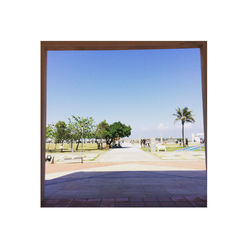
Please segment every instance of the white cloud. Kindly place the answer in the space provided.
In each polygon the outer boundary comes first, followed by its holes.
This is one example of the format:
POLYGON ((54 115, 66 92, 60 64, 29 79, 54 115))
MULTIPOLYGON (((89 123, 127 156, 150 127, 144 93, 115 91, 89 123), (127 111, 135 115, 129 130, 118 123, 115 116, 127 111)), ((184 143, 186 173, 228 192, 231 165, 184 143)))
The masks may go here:
MULTIPOLYGON (((193 124, 191 123, 186 123, 185 122, 184 127, 188 129, 192 127, 193 129, 193 124)), ((175 127, 178 128, 182 128, 182 126, 183 125, 179 124, 175 127)))
POLYGON ((189 128, 192 127, 192 123, 185 123, 184 127, 185 125, 185 128, 189 128))
POLYGON ((169 129, 168 126, 163 123, 159 123, 157 126, 142 127, 141 126, 140 131, 146 132, 147 131, 152 131, 150 132, 155 131, 164 131, 169 129))
POLYGON ((159 123, 159 126, 158 124, 157 129, 162 131, 167 130, 168 130, 168 126, 166 125, 163 124, 165 123, 159 123))

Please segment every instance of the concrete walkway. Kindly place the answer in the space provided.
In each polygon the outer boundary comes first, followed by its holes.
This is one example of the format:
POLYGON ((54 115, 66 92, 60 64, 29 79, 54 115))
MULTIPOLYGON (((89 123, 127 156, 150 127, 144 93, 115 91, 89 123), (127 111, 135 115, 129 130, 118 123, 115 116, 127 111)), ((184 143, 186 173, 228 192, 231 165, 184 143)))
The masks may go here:
POLYGON ((159 158, 153 155, 143 151, 135 145, 133 145, 129 143, 124 143, 122 146, 122 148, 113 148, 108 151, 100 156, 97 160, 97 162, 123 162, 130 161, 128 162, 135 161, 161 161, 159 158))

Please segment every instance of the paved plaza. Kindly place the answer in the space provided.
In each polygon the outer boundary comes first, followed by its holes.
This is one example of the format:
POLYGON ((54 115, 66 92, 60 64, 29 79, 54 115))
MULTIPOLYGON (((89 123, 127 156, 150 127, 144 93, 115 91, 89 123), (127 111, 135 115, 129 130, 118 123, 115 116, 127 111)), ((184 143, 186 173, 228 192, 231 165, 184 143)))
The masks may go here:
POLYGON ((162 160, 173 160, 177 161, 182 160, 186 161, 187 160, 193 161, 198 160, 205 160, 205 152, 203 151, 179 151, 167 152, 163 152, 159 151, 161 152, 154 152, 153 154, 162 160))
POLYGON ((165 206, 176 207, 180 206, 189 207, 206 207, 206 171, 123 171, 121 172, 78 172, 52 179, 46 181, 46 192, 44 206, 74 206, 78 207, 87 206, 102 206, 106 207, 113 206, 123 206, 128 207, 147 206, 158 207, 165 206))
POLYGON ((113 148, 108 151, 104 154, 101 155, 97 160, 97 162, 112 162, 141 161, 160 161, 160 159, 154 155, 143 151, 140 149, 138 144, 133 145, 129 143, 124 143, 122 147, 123 148, 113 148))
MULTIPOLYGON (((187 160, 192 161, 201 160, 205 160, 205 151, 171 151, 163 152, 165 151, 155 152, 146 152, 142 151, 138 144, 123 143, 122 148, 113 148, 107 151, 95 150, 92 152, 78 152, 50 153, 46 155, 50 155, 55 158, 54 163, 70 163, 64 160, 68 158, 81 157, 84 162, 128 162, 145 161, 143 162, 152 161, 160 161, 165 160, 167 161, 172 160, 176 161, 187 160)), ((78 163, 79 159, 73 160, 72 158, 71 162, 78 163)))
POLYGON ((67 164, 46 164, 45 199, 42 206, 49 207, 113 207, 180 207, 206 207, 206 185, 207 187, 205 162, 204 160, 182 161, 165 161, 150 153, 145 152, 136 146, 127 144, 124 148, 117 148, 111 149, 100 156, 95 162, 67 164))

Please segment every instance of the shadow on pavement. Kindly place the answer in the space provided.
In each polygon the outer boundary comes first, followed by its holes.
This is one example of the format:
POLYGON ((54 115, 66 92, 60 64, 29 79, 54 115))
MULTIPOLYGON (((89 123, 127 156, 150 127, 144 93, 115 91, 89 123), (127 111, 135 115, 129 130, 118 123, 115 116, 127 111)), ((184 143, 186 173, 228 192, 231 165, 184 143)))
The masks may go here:
POLYGON ((207 180, 206 171, 135 171, 113 172, 80 172, 80 171, 50 180, 45 181, 45 199, 42 205, 44 207, 111 207, 161 207, 207 207, 207 180))

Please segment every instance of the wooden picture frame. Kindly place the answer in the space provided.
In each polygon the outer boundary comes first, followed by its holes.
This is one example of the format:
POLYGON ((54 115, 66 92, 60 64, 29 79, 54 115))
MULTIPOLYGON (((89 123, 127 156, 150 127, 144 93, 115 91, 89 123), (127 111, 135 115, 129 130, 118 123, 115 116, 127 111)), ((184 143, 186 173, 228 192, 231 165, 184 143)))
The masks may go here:
POLYGON ((47 51, 54 51, 81 50, 125 50, 168 49, 175 49, 196 48, 200 48, 201 65, 202 87, 203 112, 204 132, 205 145, 206 167, 207 169, 207 42, 205 41, 41 41, 41 167, 40 179, 41 191, 41 206, 44 199, 45 173, 45 144, 46 126, 47 86, 47 51))

